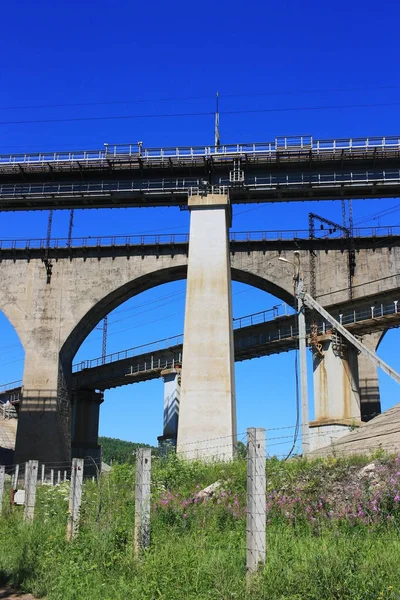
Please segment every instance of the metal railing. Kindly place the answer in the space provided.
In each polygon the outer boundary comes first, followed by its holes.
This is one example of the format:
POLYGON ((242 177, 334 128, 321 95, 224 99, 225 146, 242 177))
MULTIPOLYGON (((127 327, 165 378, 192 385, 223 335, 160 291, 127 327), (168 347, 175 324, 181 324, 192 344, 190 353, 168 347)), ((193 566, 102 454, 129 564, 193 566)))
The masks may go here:
POLYGON ((4 384, 0 385, 0 394, 15 389, 20 388, 22 385, 22 380, 17 380, 4 384))
MULTIPOLYGON (((131 373, 170 367, 181 364, 182 352, 178 351, 178 358, 168 359, 153 356, 152 353, 163 350, 173 352, 175 348, 183 345, 183 334, 110 354, 106 356, 79 362, 73 365, 72 369, 74 373, 112 363, 137 356, 147 355, 143 362, 131 367, 131 373)), ((345 325, 360 324, 366 321, 376 320, 389 316, 400 315, 400 308, 398 299, 386 304, 382 303, 371 307, 339 314, 338 319, 341 324, 345 325)), ((280 325, 275 330, 252 334, 246 337, 242 337, 235 341, 235 349, 243 350, 272 342, 283 341, 290 339, 297 340, 298 334, 297 324, 286 327, 280 325)), ((250 326, 266 322, 271 322, 280 317, 290 317, 296 314, 292 308, 283 303, 275 306, 270 309, 235 319, 233 322, 235 330, 245 329, 250 326)), ((22 385, 22 380, 0 385, 0 393, 4 393, 10 390, 18 388, 22 385)), ((332 326, 324 321, 317 325, 319 334, 325 334, 332 331, 332 326)), ((306 334, 311 335, 311 329, 308 325, 306 334)))
POLYGON ((104 162, 116 159, 133 159, 149 161, 155 160, 160 161, 176 158, 183 160, 192 160, 198 157, 221 157, 235 155, 260 155, 273 156, 279 153, 310 151, 317 154, 330 153, 341 153, 345 151, 352 153, 360 151, 372 152, 377 150, 400 150, 400 136, 371 137, 319 140, 313 140, 311 136, 280 136, 269 142, 226 144, 219 146, 199 146, 152 148, 144 148, 142 144, 135 143, 119 144, 105 144, 103 149, 88 150, 44 152, 0 155, 0 166, 17 164, 32 165, 38 165, 50 163, 79 163, 104 162))
MULTIPOLYGON (((219 194, 225 194, 232 186, 237 187, 227 178, 219 178, 218 184, 206 185, 203 180, 194 178, 186 178, 134 181, 58 183, 0 184, 0 198, 17 198, 34 197, 40 198, 50 196, 68 197, 79 196, 108 196, 112 194, 129 193, 151 196, 175 193, 183 195, 182 202, 187 195, 198 194, 203 191, 219 194)), ((288 188, 300 188, 307 186, 318 189, 328 187, 363 185, 368 187, 380 184, 400 184, 400 168, 391 170, 344 172, 285 174, 272 175, 260 177, 246 177, 241 187, 249 191, 264 191, 288 188)))
POLYGON ((72 370, 74 372, 78 372, 84 369, 93 368, 118 361, 134 357, 139 355, 150 354, 153 352, 163 350, 169 350, 175 346, 179 346, 183 344, 183 334, 167 338, 150 343, 138 346, 117 352, 109 354, 103 357, 98 357, 93 359, 82 361, 73 365, 72 370))
MULTIPOLYGON (((26 239, 22 238, 0 240, 0 249, 27 249, 66 248, 70 247, 83 248, 137 246, 150 245, 148 246, 188 244, 189 240, 189 233, 170 233, 172 234, 140 235, 136 234, 128 235, 96 236, 88 236, 72 238, 35 238, 26 239)), ((309 230, 304 229, 296 230, 279 230, 236 232, 230 232, 230 242, 276 241, 283 240, 309 239, 309 230)), ((394 235, 400 235, 400 226, 382 226, 354 228, 353 237, 390 237, 394 235)), ((343 231, 332 228, 316 229, 314 237, 318 239, 326 239, 334 237, 345 237, 343 231)))

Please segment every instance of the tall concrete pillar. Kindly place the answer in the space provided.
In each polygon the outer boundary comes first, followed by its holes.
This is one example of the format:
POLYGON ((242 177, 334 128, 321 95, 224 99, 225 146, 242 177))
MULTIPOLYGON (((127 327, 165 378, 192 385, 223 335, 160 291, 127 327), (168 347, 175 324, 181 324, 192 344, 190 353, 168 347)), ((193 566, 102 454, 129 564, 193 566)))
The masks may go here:
POLYGON ((172 368, 163 370, 161 373, 164 383, 164 408, 163 431, 163 435, 158 437, 160 448, 176 448, 178 431, 179 410, 180 396, 180 390, 181 368, 172 368))
MULTIPOLYGON (((381 408, 378 373, 378 369, 364 354, 358 354, 359 389, 361 406, 361 417, 362 421, 368 421, 381 413, 381 408)), ((362 343, 371 350, 376 351, 383 336, 382 330, 364 335, 362 339, 362 343)))
MULTIPOLYGON (((103 393, 99 393, 92 390, 79 389, 73 394, 72 401, 72 458, 92 458, 99 466, 101 459, 101 448, 98 443, 98 432, 99 426, 100 406, 103 401, 103 393)), ((88 461, 85 464, 85 471, 88 472, 87 467, 92 464, 88 461)))
POLYGON ((64 463, 69 462, 71 457, 70 408, 70 395, 69 388, 71 372, 71 365, 64 365, 60 359, 59 350, 55 339, 50 336, 42 339, 32 331, 32 337, 25 343, 25 358, 22 393, 22 399, 20 404, 15 453, 15 460, 17 464, 32 460, 36 460, 47 463, 52 462, 64 463))
POLYGON ((228 460, 232 458, 236 437, 236 417, 234 371, 229 235, 228 231, 231 219, 229 200, 226 195, 211 195, 203 196, 193 196, 188 200, 191 213, 184 337, 184 344, 177 452, 185 458, 228 460))
POLYGON ((313 357, 314 379, 314 421, 310 423, 310 449, 313 450, 328 445, 333 441, 348 433, 350 428, 361 424, 360 400, 358 388, 358 378, 357 355, 356 350, 338 336, 320 336, 319 341, 321 348, 320 352, 314 351, 313 357))

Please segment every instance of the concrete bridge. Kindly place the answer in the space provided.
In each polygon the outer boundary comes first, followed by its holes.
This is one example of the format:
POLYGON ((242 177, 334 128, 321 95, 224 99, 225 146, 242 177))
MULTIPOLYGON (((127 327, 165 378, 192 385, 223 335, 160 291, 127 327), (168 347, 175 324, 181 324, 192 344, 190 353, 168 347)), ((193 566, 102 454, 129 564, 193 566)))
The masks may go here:
MULTIPOLYGON (((305 271, 313 252, 316 297, 326 307, 350 305, 348 249, 349 241, 344 238, 322 239, 271 239, 267 236, 239 236, 228 243, 229 201, 223 194, 190 197, 191 222, 190 247, 187 240, 154 240, 150 243, 95 245, 82 245, 2 244, 0 251, 2 286, 0 290, 0 308, 15 327, 25 351, 22 404, 20 412, 15 460, 22 462, 29 458, 64 461, 69 459, 71 444, 70 406, 73 387, 72 360, 83 340, 105 315, 134 295, 163 283, 188 278, 185 327, 185 351, 183 362, 178 449, 188 443, 193 444, 193 455, 204 456, 214 450, 202 446, 202 439, 226 437, 225 454, 231 456, 236 431, 233 368, 233 340, 230 289, 231 278, 269 292, 287 302, 293 302, 293 275, 290 268, 276 259, 281 255, 291 258, 293 248, 299 248, 302 266, 305 271)), ((400 239, 398 235, 353 238, 356 265, 352 277, 352 302, 357 307, 363 302, 395 300, 400 278, 400 239)), ((80 403, 82 414, 75 414, 73 428, 80 427, 79 421, 95 429, 99 398, 90 388, 80 403)), ((344 378, 349 361, 344 350, 338 357, 333 351, 334 343, 330 341, 326 352, 330 358, 321 364, 333 364, 323 376, 329 381, 337 379, 337 368, 344 378)), ((350 398, 340 393, 339 403, 347 402, 346 414, 361 415, 359 395, 354 384, 350 398)), ((326 399, 321 391, 321 414, 326 421, 338 423, 344 407, 326 406, 326 399)), ((359 358, 358 367, 365 372, 364 380, 377 381, 376 372, 359 358)), ((305 272, 306 285, 310 286, 310 274, 305 272)), ((371 334, 371 344, 376 346, 375 334, 371 334)))

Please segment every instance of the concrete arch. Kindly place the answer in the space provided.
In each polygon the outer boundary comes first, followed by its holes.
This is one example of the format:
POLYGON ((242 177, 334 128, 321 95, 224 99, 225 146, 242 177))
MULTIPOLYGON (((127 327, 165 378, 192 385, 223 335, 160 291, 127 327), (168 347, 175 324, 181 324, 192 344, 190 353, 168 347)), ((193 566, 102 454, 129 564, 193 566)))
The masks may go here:
MULTIPOLYGON (((147 273, 131 280, 106 295, 94 305, 90 309, 73 328, 61 349, 61 354, 66 362, 71 361, 86 337, 105 316, 129 299, 143 292, 163 284, 185 279, 187 275, 187 265, 180 265, 147 273)), ((246 284, 264 291, 273 295, 288 303, 293 303, 293 297, 287 290, 257 274, 232 267, 231 274, 232 280, 238 282, 246 284)))

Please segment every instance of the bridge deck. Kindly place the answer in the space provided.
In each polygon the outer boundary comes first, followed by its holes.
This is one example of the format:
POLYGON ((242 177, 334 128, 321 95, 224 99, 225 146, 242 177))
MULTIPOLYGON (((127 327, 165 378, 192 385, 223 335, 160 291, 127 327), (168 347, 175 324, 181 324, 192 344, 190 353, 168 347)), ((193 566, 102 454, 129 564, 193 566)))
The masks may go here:
POLYGON ((56 208, 77 208, 125 206, 185 206, 189 195, 205 192, 229 193, 232 203, 291 201, 310 199, 320 200, 347 197, 357 198, 372 197, 395 197, 400 195, 400 137, 390 137, 337 140, 313 140, 309 138, 278 138, 273 142, 228 145, 219 147, 147 149, 134 145, 108 145, 102 150, 42 153, 0 156, 0 206, 2 210, 22 210, 56 208))
MULTIPOLYGON (((162 370, 181 364, 183 347, 183 336, 179 335, 147 345, 129 349, 73 365, 73 385, 74 389, 85 388, 103 390, 160 377, 162 370)), ((252 314, 235 320, 234 341, 235 360, 240 361, 270 355, 298 348, 298 332, 296 315, 290 314, 291 308, 282 304, 267 311, 252 314)), ((338 309, 332 311, 334 316, 354 334, 362 335, 372 331, 377 331, 400 326, 400 306, 398 300, 386 300, 371 307, 368 302, 361 308, 344 311, 338 309)), ((21 382, 14 382, 0 387, 0 402, 7 399, 20 400, 21 382)), ((324 335, 332 331, 331 326, 323 321, 318 323, 318 333, 324 335)))

